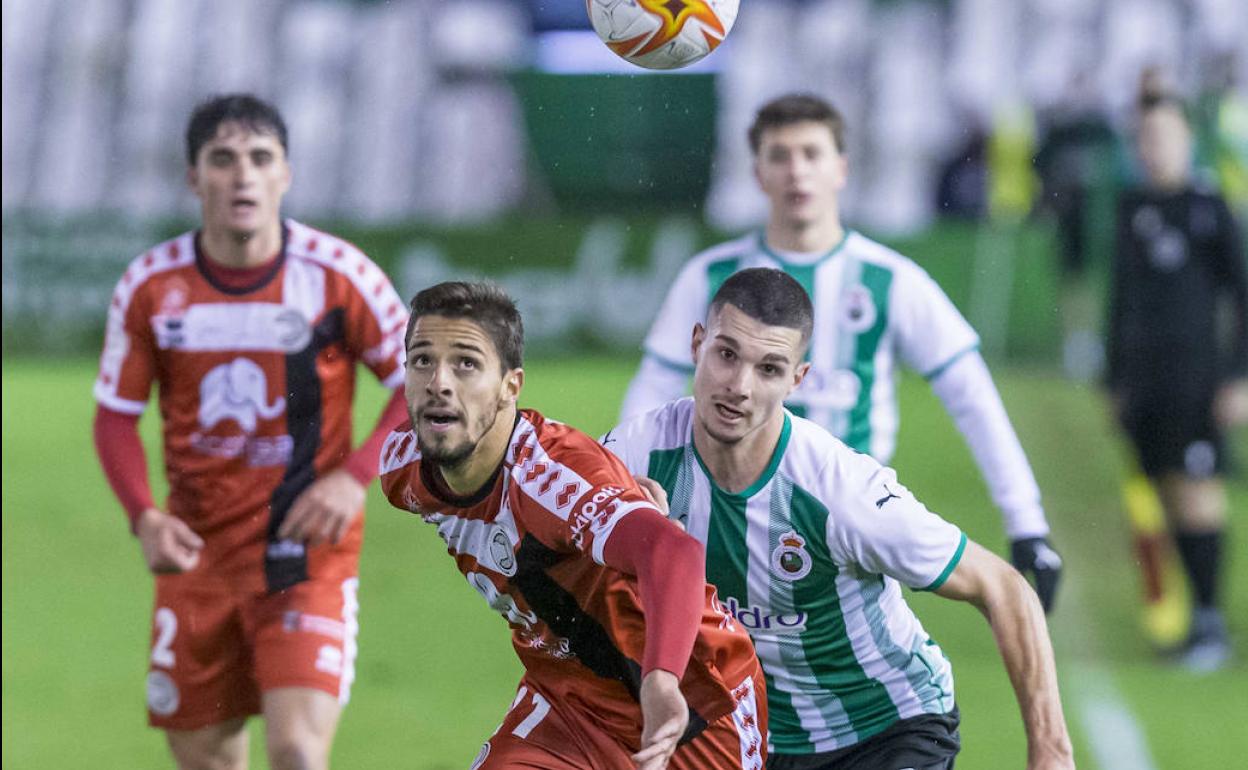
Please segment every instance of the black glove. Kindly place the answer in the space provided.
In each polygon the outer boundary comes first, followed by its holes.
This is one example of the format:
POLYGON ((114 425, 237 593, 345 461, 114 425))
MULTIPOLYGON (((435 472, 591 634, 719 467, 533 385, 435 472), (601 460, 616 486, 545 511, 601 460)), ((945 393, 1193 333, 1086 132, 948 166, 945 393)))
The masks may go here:
POLYGON ((1029 573, 1044 611, 1048 613, 1053 605, 1063 563, 1061 557, 1051 546, 1046 537, 1030 537, 1011 541, 1011 559, 1013 566, 1026 576, 1029 573))

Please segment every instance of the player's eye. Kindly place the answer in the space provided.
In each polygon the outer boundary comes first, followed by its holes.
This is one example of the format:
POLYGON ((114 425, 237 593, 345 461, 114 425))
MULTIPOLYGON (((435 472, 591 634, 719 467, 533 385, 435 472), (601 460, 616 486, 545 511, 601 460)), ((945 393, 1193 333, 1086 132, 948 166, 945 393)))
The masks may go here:
POLYGON ((265 166, 272 162, 273 158, 272 152, 264 151, 256 151, 258 152, 253 152, 251 157, 253 165, 260 167, 265 166))
POLYGON ((226 167, 233 162, 233 154, 227 151, 214 151, 209 154, 208 159, 209 164, 219 168, 226 167))
POLYGON ((779 372, 779 368, 772 364, 763 364, 760 368, 764 375, 769 376, 776 376, 779 372))
POLYGON ((429 356, 422 354, 416 354, 418 355, 409 356, 409 365, 413 368, 424 368, 429 366, 430 362, 429 356))
POLYGON ((473 370, 478 369, 478 363, 475 359, 466 357, 462 358, 460 363, 462 368, 473 370))
POLYGON ((737 357, 735 351, 729 348, 720 348, 720 357, 726 360, 733 360, 737 357))

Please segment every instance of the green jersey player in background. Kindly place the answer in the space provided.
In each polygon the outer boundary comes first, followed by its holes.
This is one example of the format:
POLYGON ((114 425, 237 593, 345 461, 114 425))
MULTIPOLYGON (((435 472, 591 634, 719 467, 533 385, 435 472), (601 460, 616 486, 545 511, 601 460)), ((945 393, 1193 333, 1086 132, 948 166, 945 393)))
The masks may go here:
POLYGON ((1074 767, 1044 614, 1036 595, 1017 571, 926 508, 879 462, 846 446, 822 428, 782 407, 813 367, 804 357, 811 337, 814 311, 803 287, 779 269, 757 268, 734 273, 716 292, 704 325, 693 326, 694 397, 674 401, 611 430, 601 442, 623 459, 632 473, 649 477, 655 498, 669 500, 669 514, 707 547, 707 580, 717 586, 720 600, 750 632, 765 673, 770 715, 769 770, 951 768, 960 745, 951 665, 902 598, 901 584, 974 604, 987 616, 1021 707, 1027 738, 1028 770, 1074 767))
POLYGON ((814 97, 790 94, 762 106, 749 133, 758 184, 770 203, 766 229, 702 252, 687 263, 672 286, 645 341, 643 362, 626 395, 620 419, 636 416, 684 394, 688 377, 688 334, 693 325, 705 319, 710 298, 729 275, 748 266, 783 269, 804 287, 814 303, 814 329, 808 355, 810 371, 788 402, 789 410, 820 424, 851 447, 887 464, 893 455, 898 424, 895 359, 899 358, 927 379, 967 441, 1004 519, 1015 567, 1032 574, 1045 611, 1051 608, 1062 562, 1047 540, 1049 531, 1036 481, 978 348, 978 336, 941 289, 917 263, 841 225, 837 199, 847 180, 842 117, 832 106, 814 97))

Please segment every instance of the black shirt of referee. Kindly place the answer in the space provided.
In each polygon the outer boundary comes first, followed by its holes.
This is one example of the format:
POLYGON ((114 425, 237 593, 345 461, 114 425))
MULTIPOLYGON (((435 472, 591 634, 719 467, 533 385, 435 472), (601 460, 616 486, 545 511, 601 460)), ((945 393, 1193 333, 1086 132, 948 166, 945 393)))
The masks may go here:
POLYGON ((1139 449, 1144 472, 1153 477, 1166 470, 1188 471, 1189 475, 1206 475, 1223 470, 1223 443, 1211 410, 1218 388, 1227 381, 1248 375, 1248 292, 1243 241, 1225 202, 1216 193, 1187 186, 1177 189, 1140 188, 1124 192, 1118 207, 1107 352, 1108 384, 1119 405, 1124 425, 1139 449), (1203 441, 1216 453, 1193 461, 1190 449, 1203 441), (1220 307, 1229 300, 1233 313, 1229 331, 1221 322, 1220 307))

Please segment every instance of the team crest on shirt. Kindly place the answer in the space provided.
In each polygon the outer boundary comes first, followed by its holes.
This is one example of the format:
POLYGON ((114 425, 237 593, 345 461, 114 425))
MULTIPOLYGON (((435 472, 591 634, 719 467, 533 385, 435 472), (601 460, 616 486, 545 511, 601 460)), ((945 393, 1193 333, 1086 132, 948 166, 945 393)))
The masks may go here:
POLYGON ((845 330, 855 334, 864 332, 869 329, 875 324, 878 317, 878 313, 871 291, 862 285, 858 284, 848 288, 842 295, 839 317, 840 324, 845 330))
POLYGON ((779 543, 772 553, 771 558, 773 573, 782 579, 790 582, 798 580, 808 575, 812 567, 812 560, 805 548, 806 541, 792 529, 779 537, 779 543))
POLYGON ((499 572, 509 577, 514 576, 517 568, 515 554, 508 532, 500 525, 495 525, 489 537, 488 550, 494 568, 499 572))

